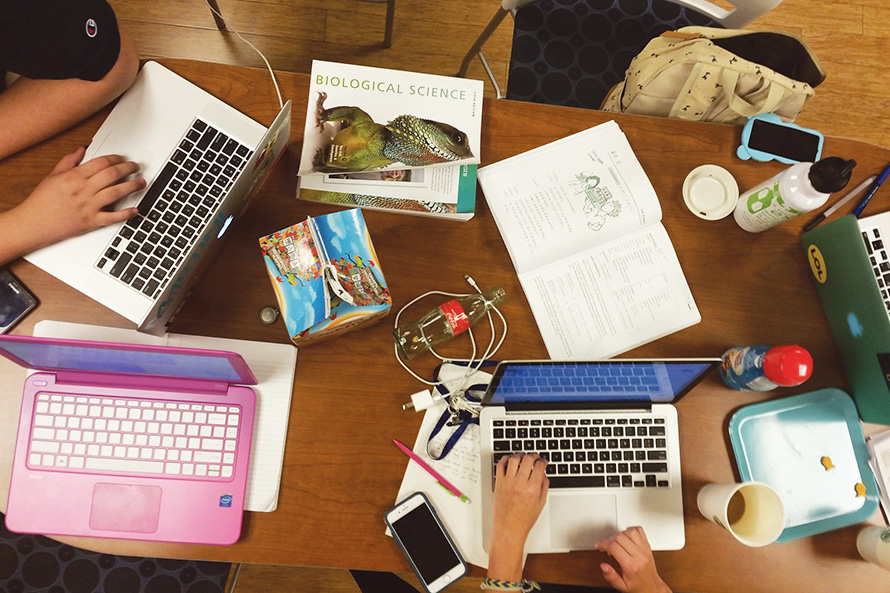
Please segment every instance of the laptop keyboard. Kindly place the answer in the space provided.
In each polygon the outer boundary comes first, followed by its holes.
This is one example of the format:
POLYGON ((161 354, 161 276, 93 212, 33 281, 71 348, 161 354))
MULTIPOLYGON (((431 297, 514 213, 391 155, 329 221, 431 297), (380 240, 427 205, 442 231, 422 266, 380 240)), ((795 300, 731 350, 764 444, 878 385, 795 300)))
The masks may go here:
POLYGON ((35 469, 80 470, 90 472, 163 475, 167 478, 210 479, 227 481, 233 477, 240 426, 240 408, 236 406, 221 406, 183 402, 67 395, 40 393, 37 397, 28 450, 28 466, 35 469))
POLYGON ((588 415, 574 418, 569 415, 562 415, 558 418, 542 418, 538 415, 525 418, 492 420, 492 433, 493 464, 497 464, 502 457, 517 453, 536 453, 549 462, 546 471, 552 488, 666 488, 670 485, 665 418, 636 414, 626 417, 617 414, 604 418, 592 418, 588 415))
POLYGON ((139 214, 124 224, 95 264, 97 268, 152 298, 157 297, 213 216, 226 193, 251 156, 251 149, 201 120, 197 118, 138 205, 139 214))
POLYGON ((878 285, 886 309, 890 315, 890 261, 884 244, 882 235, 878 227, 862 229, 862 235, 878 285))

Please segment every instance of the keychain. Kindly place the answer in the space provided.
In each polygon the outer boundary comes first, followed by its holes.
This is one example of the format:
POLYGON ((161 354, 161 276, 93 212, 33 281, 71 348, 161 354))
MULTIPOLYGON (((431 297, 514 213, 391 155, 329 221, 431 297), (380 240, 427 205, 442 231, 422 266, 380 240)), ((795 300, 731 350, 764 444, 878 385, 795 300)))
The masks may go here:
MULTIPOLYGON (((429 435, 426 446, 427 455, 434 460, 440 460, 447 456, 470 425, 478 425, 482 398, 489 383, 475 383, 463 389, 456 390, 449 395, 450 390, 444 382, 439 382, 439 374, 445 362, 436 368, 434 379, 438 384, 436 388, 440 396, 446 400, 447 406, 429 435), (437 455, 431 449, 432 442, 446 426, 455 428, 437 455)), ((486 361, 481 366, 495 366, 498 361, 486 361)), ((465 362, 451 362, 447 364, 462 366, 468 366, 465 362)))

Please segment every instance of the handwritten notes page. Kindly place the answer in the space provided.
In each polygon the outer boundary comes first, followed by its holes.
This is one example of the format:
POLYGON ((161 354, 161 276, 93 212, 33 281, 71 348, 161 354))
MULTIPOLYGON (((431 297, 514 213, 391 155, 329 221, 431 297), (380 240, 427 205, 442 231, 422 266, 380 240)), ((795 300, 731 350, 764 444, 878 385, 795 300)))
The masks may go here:
MULTIPOLYGON (((439 484, 434 478, 413 461, 407 463, 406 472, 395 501, 400 501, 412 493, 420 491, 427 495, 464 559, 470 563, 487 569, 488 556, 483 547, 482 538, 482 513, 480 464, 479 427, 475 425, 469 426, 452 450, 443 460, 434 460, 427 454, 426 447, 429 435, 446 407, 443 402, 426 411, 413 451, 469 498, 469 503, 462 502, 439 484)), ((451 431, 446 426, 443 431, 451 431)))
POLYGON ((530 304, 551 359, 593 359, 610 357, 694 324, 701 319, 667 232, 661 224, 661 209, 655 191, 621 130, 614 120, 478 170, 478 178, 530 304))
MULTIPOLYGON (((480 454, 480 431, 478 425, 470 425, 458 440, 450 453, 440 460, 433 460, 427 452, 427 442, 436 424, 447 408, 443 401, 426 411, 414 446, 413 451, 469 498, 469 503, 462 502, 443 487, 431 476, 417 464, 406 459, 406 471, 396 498, 399 502, 413 492, 420 491, 427 495, 464 558, 467 562, 484 568, 488 566, 488 555, 483 546, 482 533, 482 496, 480 454)), ((439 376, 449 388, 462 387, 472 384, 487 384, 491 378, 490 374, 478 371, 467 376, 467 367, 445 363, 440 370, 439 376)), ((438 452, 455 428, 445 426, 430 444, 438 452)))
POLYGON ((108 341, 136 344, 226 350, 236 352, 242 356, 258 380, 258 384, 252 387, 257 395, 257 403, 244 510, 251 511, 272 512, 277 506, 295 370, 297 350, 292 345, 175 334, 169 334, 159 337, 132 330, 53 321, 41 321, 35 327, 34 336, 87 340, 108 341))

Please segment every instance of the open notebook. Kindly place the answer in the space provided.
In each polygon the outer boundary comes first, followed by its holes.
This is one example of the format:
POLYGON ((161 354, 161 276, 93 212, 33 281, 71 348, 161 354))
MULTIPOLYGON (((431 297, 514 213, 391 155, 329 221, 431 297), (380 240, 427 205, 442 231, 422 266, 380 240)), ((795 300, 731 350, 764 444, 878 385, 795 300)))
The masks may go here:
POLYGON ((259 381, 253 388, 258 395, 244 511, 274 512, 277 506, 295 370, 297 350, 293 345, 176 334, 154 336, 132 330, 54 321, 41 321, 34 326, 35 337, 46 337, 194 348, 235 351, 242 356, 259 381))

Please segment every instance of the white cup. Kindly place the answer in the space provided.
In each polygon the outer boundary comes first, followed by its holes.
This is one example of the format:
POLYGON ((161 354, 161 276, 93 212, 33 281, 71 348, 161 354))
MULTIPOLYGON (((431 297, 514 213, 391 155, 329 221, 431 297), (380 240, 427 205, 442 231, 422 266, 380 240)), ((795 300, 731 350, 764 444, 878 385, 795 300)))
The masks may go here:
POLYGON ((886 527, 872 526, 868 526, 861 530, 857 538, 857 548, 861 556, 865 559, 885 569, 890 570, 890 528, 886 527))
POLYGON ((750 547, 761 547, 774 542, 781 534, 785 526, 785 510, 781 497, 770 487, 762 482, 751 482, 720 484, 708 484, 700 490, 697 499, 697 504, 702 515, 728 531, 740 542, 750 547))

